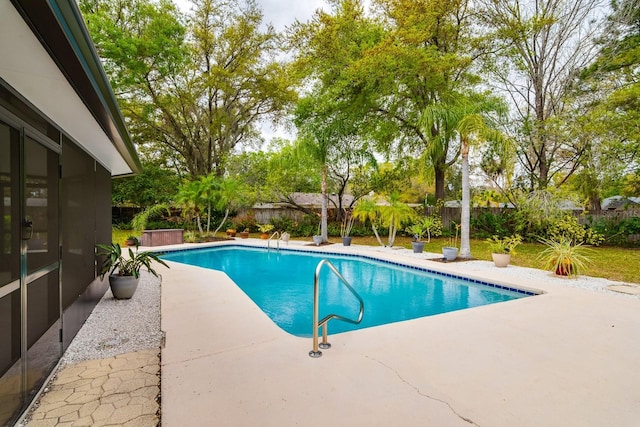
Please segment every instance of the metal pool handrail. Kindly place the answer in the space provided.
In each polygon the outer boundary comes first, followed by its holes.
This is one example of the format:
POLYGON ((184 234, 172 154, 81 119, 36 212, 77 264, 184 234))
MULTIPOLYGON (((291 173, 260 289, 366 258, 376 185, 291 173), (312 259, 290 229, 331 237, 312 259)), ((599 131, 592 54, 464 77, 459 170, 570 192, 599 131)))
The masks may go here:
POLYGON ((316 358, 321 357, 322 353, 318 348, 326 349, 330 348, 331 344, 327 342, 327 325, 330 320, 335 319, 354 324, 359 324, 363 318, 364 310, 364 302, 360 296, 356 291, 329 260, 324 259, 318 263, 315 271, 314 280, 314 295, 313 318, 313 350, 309 352, 309 356, 316 358), (318 322, 319 294, 319 277, 321 269, 324 265, 328 266, 331 270, 358 300, 360 305, 358 318, 354 320, 335 314, 329 314, 318 322), (323 338, 322 343, 318 344, 318 329, 321 325, 323 329, 323 338))
POLYGON ((270 246, 270 242, 274 236, 278 235, 278 239, 276 240, 277 244, 277 249, 279 250, 280 233, 279 231, 275 231, 269 238, 267 243, 267 247, 269 250, 270 246))

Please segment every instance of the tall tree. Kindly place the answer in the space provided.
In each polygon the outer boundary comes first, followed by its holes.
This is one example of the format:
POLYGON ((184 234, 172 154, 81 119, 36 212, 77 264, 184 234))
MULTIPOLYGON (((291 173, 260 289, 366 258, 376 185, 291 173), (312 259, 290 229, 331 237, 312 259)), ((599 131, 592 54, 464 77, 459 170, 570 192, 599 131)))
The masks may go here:
POLYGON ((578 168, 587 148, 582 139, 573 139, 567 131, 563 115, 567 107, 565 103, 571 80, 577 72, 594 59, 596 52, 595 40, 598 35, 602 0, 481 0, 484 10, 484 23, 490 34, 486 37, 494 41, 496 53, 490 63, 485 64, 491 78, 509 97, 513 106, 514 136, 519 145, 517 154, 526 174, 526 184, 530 190, 545 189, 556 177, 558 185, 567 180, 578 168))
MULTIPOLYGON (((359 0, 332 1, 335 15, 331 15, 318 11, 310 23, 295 25, 291 39, 296 48, 296 66, 300 73, 305 76, 303 80, 309 89, 310 94, 298 102, 294 122, 298 128, 304 148, 321 164, 321 184, 322 198, 321 231, 323 241, 327 241, 327 187, 330 173, 338 180, 340 197, 344 192, 349 181, 352 165, 370 157, 365 139, 361 138, 361 103, 353 101, 348 95, 353 80, 349 69, 360 57, 364 46, 370 46, 377 40, 376 28, 364 20, 362 6, 359 0)), ((343 212, 340 205, 337 212, 343 212)))
POLYGON ((334 104, 334 99, 329 95, 322 93, 324 88, 318 84, 312 95, 301 100, 298 105, 294 121, 300 132, 300 142, 301 154, 309 156, 318 162, 321 172, 321 193, 322 197, 321 214, 321 234, 323 243, 328 241, 328 230, 327 226, 328 216, 328 181, 331 164, 336 164, 344 152, 354 148, 345 144, 352 133, 353 128, 343 115, 343 111, 334 104))
MULTIPOLYGON (((420 158, 427 149, 430 154, 428 160, 434 169, 437 198, 444 198, 446 170, 455 162, 459 152, 459 146, 444 146, 437 150, 432 147, 433 140, 419 125, 420 116, 425 108, 445 100, 454 89, 470 85, 478 81, 471 73, 472 58, 479 52, 474 49, 471 20, 472 15, 468 0, 374 0, 378 14, 374 19, 364 13, 363 2, 358 0, 332 0, 332 13, 318 12, 310 23, 299 26, 294 39, 299 52, 298 63, 316 70, 312 76, 320 78, 325 87, 331 87, 361 124, 360 135, 369 140, 376 141, 378 150, 391 158, 410 154, 420 158)), ((439 133, 437 127, 430 135, 439 133)))
POLYGON ((373 128, 381 149, 387 152, 413 153, 417 157, 424 157, 434 170, 435 190, 437 200, 445 197, 445 182, 447 170, 458 160, 460 147, 454 139, 442 134, 448 131, 436 120, 430 129, 425 129, 420 123, 423 112, 434 105, 452 102, 452 96, 476 84, 479 80, 472 73, 473 59, 482 54, 473 31, 473 10, 468 0, 377 0, 386 30, 385 38, 362 59, 360 79, 371 89, 370 104, 370 117, 379 119, 384 125, 373 128))
POLYGON ((234 4, 221 0, 193 0, 192 15, 183 18, 169 0, 133 0, 126 2, 115 0, 83 0, 80 4, 99 53, 104 60, 107 73, 111 79, 135 140, 146 145, 147 150, 160 152, 194 177, 211 173, 222 177, 230 153, 241 144, 249 145, 261 143, 260 128, 261 120, 279 120, 295 97, 290 76, 278 55, 282 52, 280 38, 270 26, 263 29, 261 12, 254 0, 246 0, 234 4))
POLYGON ((575 82, 576 96, 575 104, 579 110, 584 131, 591 142, 588 160, 574 181, 575 188, 588 200, 592 209, 599 209, 601 197, 608 192, 607 187, 613 190, 613 194, 621 194, 620 189, 626 176, 639 176, 640 159, 640 95, 640 4, 637 0, 611 1, 611 12, 606 22, 605 36, 599 42, 600 51, 596 61, 584 70, 575 82))
MULTIPOLYGON (((423 114, 423 125, 427 128, 432 128, 432 122, 439 122, 444 131, 440 136, 449 135, 458 139, 461 149, 462 189, 461 214, 461 235, 460 258, 471 258, 470 235, 470 207, 471 203, 470 190, 470 183, 469 152, 472 145, 476 145, 491 140, 501 147, 505 147, 506 140, 498 130, 496 115, 506 112, 504 106, 500 99, 484 94, 474 94, 468 96, 458 95, 454 104, 441 104, 425 110, 423 114)), ((500 154, 508 151, 503 149, 500 154)))
POLYGON ((245 189, 244 185, 239 181, 229 177, 219 179, 215 194, 216 201, 214 206, 218 210, 224 210, 224 216, 220 223, 212 235, 215 237, 217 233, 225 223, 228 218, 231 211, 243 206, 247 201, 245 189))

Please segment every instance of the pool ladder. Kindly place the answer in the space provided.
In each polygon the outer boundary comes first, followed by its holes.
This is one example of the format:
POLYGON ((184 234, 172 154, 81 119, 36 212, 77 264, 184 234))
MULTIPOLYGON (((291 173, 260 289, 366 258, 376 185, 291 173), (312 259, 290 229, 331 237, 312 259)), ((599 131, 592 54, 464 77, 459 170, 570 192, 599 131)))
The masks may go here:
POLYGON ((279 246, 280 240, 280 233, 279 231, 275 231, 269 238, 267 244, 267 248, 270 249, 270 243, 273 238, 277 235, 278 237, 276 240, 278 251, 280 248, 280 244, 279 246))
POLYGON ((363 318, 364 310, 364 302, 360 296, 329 260, 325 259, 320 261, 316 268, 314 278, 314 286, 313 325, 313 350, 309 352, 309 356, 316 358, 321 357, 322 353, 318 348, 326 349, 330 348, 331 344, 327 342, 327 325, 330 320, 335 319, 354 324, 359 324, 363 318), (358 300, 360 305, 358 317, 354 320, 335 314, 329 314, 318 322, 319 294, 319 277, 322 267, 326 265, 329 268, 358 300), (318 328, 322 326, 322 342, 318 343, 318 328))

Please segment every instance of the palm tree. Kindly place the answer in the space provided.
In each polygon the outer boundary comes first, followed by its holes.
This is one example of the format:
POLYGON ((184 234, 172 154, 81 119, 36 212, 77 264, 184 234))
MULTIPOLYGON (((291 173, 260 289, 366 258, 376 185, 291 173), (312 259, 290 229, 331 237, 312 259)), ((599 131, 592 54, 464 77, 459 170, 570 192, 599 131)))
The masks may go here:
POLYGON ((216 209, 225 211, 224 217, 215 231, 214 231, 213 236, 215 237, 218 231, 222 228, 228 217, 231 209, 239 207, 243 202, 245 198, 245 192, 244 187, 240 181, 230 178, 226 178, 218 181, 217 189, 215 193, 217 199, 215 205, 216 209))
POLYGON ((302 154, 310 156, 317 161, 321 169, 321 192, 322 196, 321 215, 321 234, 323 243, 328 241, 327 222, 327 193, 329 169, 330 163, 335 164, 347 155, 345 150, 352 153, 361 149, 354 145, 352 136, 357 134, 358 124, 335 99, 331 97, 329 92, 316 87, 316 94, 300 100, 296 109, 294 122, 298 128, 301 138, 299 146, 302 154))
POLYGON ((387 198, 388 204, 380 207, 381 217, 385 224, 389 227, 388 242, 388 247, 393 247, 397 231, 401 227, 402 223, 410 220, 414 218, 417 213, 405 203, 399 201, 399 193, 393 193, 387 198))
POLYGON ((377 226, 380 221, 380 211, 374 199, 367 197, 360 199, 355 206, 352 213, 353 217, 365 224, 367 220, 371 222, 372 229, 378 242, 382 247, 384 245, 378 233, 377 226))
POLYGON ((459 256, 463 258, 471 258, 470 239, 470 194, 469 171, 469 151, 471 146, 480 143, 490 141, 496 143, 502 152, 507 153, 508 141, 497 129, 497 125, 491 115, 501 115, 505 110, 504 103, 499 99, 485 94, 472 94, 468 96, 459 96, 455 103, 435 105, 424 110, 422 118, 424 127, 431 127, 434 122, 441 123, 446 132, 442 133, 450 138, 458 137, 460 144, 460 152, 462 171, 461 237, 461 244, 459 256))
POLYGON ((182 215, 190 219, 191 215, 195 216, 198 229, 201 234, 203 233, 200 214, 201 212, 202 201, 201 192, 201 187, 197 181, 188 181, 183 183, 179 189, 176 199, 177 204, 182 207, 182 215))
POLYGON ((206 232, 209 236, 210 229, 212 208, 216 201, 217 197, 219 183, 214 172, 213 172, 205 176, 201 176, 197 182, 199 195, 203 203, 207 209, 207 221, 206 232))

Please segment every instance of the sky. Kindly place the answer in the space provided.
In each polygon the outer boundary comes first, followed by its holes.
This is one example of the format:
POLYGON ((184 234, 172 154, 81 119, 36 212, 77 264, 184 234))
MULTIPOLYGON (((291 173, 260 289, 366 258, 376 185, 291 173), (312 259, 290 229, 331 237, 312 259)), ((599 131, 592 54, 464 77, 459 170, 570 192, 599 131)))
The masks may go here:
MULTIPOLYGON (((256 0, 264 14, 264 19, 265 23, 272 23, 276 30, 280 31, 295 21, 296 19, 302 22, 309 20, 312 16, 315 10, 319 8, 328 9, 328 7, 324 0, 256 0)), ((173 0, 182 10, 189 11, 191 6, 189 0, 173 0)))
POLYGON ((321 8, 327 10, 328 7, 323 0, 256 0, 264 12, 264 20, 273 24, 277 30, 283 30, 285 26, 293 23, 295 19, 303 22, 309 20, 316 9, 321 8))

